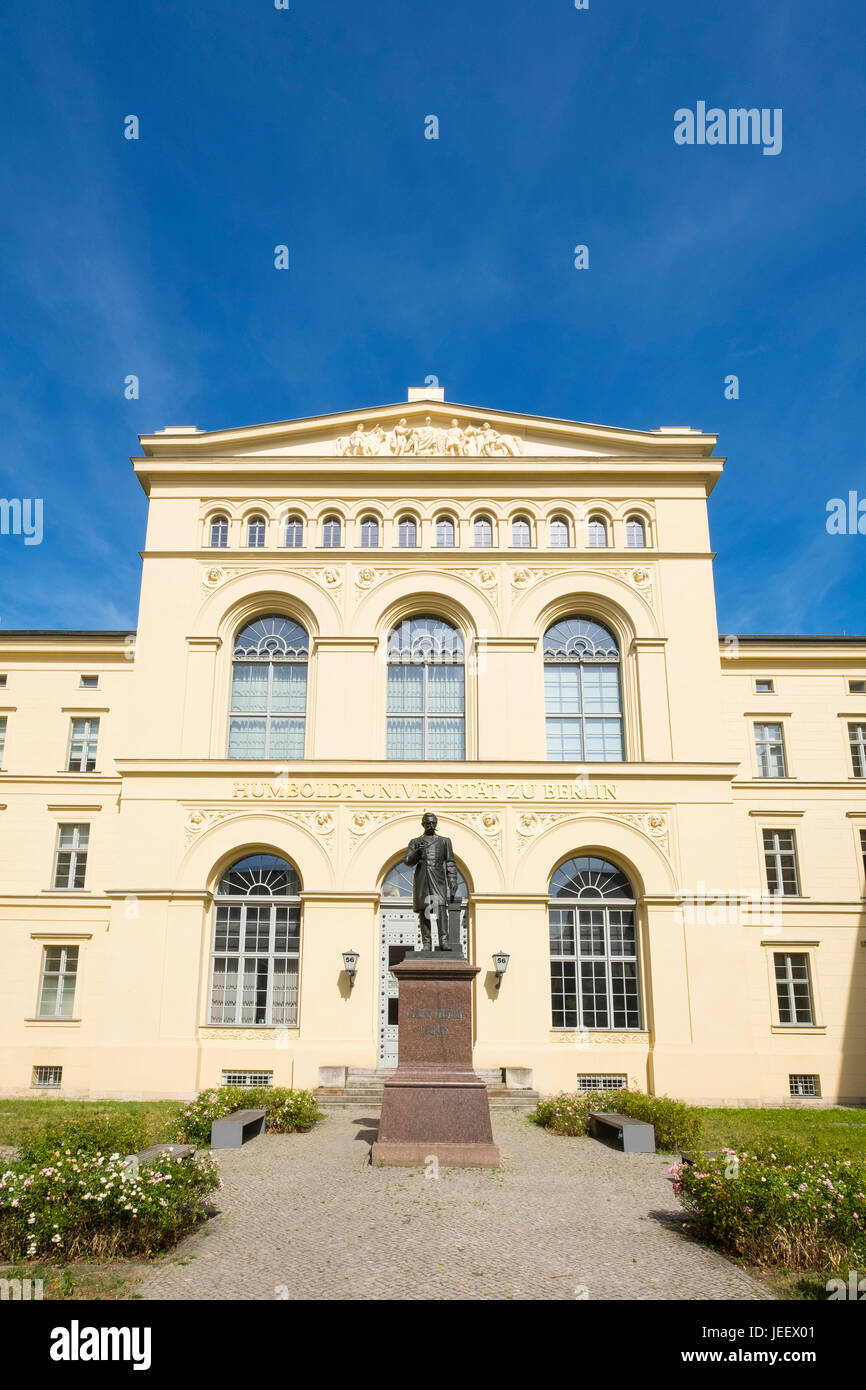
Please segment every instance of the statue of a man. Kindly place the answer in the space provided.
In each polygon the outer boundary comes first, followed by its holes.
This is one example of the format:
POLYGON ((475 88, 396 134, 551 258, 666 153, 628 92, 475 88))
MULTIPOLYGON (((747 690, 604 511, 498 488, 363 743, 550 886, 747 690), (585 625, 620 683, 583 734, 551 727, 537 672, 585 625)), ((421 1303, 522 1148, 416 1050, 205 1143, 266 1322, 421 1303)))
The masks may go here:
POLYGON ((436 834, 437 818, 433 812, 427 812, 422 816, 423 835, 410 840, 404 862, 415 867, 413 882, 413 907, 418 915, 423 950, 431 950, 431 917, 436 915, 440 950, 448 951, 452 949, 448 927, 447 904, 456 900, 457 892, 457 868, 450 839, 436 834))

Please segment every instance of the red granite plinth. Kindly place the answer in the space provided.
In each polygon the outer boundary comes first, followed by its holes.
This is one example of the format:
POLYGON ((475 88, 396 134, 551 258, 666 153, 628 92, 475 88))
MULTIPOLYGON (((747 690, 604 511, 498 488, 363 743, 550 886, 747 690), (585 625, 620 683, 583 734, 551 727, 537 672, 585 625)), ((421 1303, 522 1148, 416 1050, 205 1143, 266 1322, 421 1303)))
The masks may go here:
POLYGON ((398 1064, 395 1074, 385 1082, 378 1138, 372 1149, 373 1165, 419 1166, 435 1157, 442 1166, 498 1166, 500 1153, 493 1141, 487 1093, 484 1082, 475 1074, 472 1063, 472 982, 480 968, 460 959, 416 953, 392 968, 400 985, 398 1064))

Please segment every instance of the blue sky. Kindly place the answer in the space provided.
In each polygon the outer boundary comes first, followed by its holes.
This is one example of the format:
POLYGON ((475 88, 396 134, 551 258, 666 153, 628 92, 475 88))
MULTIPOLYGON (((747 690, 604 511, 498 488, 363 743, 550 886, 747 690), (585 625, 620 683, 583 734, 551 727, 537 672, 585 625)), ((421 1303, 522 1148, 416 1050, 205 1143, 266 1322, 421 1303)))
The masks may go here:
POLYGON ((44 543, 0 536, 0 622, 4 628, 134 626, 146 503, 128 464, 139 433, 186 422, 213 429, 397 401, 432 372, 453 401, 636 428, 682 423, 716 432, 729 466, 710 503, 721 631, 864 632, 864 537, 826 534, 827 499, 866 489, 863 453, 865 10, 853 0, 730 0, 723 6, 595 0, 582 12, 569 0, 445 0, 423 7, 390 0, 293 0, 287 12, 267 0, 122 6, 76 1, 7 12, 0 55, 3 313, 0 317, 0 494, 45 499, 44 543), (707 105, 783 108, 783 150, 775 158, 752 146, 678 146, 673 139, 675 109, 707 105), (274 270, 273 247, 290 246, 291 270, 274 270), (590 270, 574 270, 572 247, 589 245, 590 270), (140 140, 122 138, 127 114, 140 117, 140 140), (140 399, 124 399, 124 377, 140 377, 140 399), (727 374, 739 375, 740 399, 723 398, 727 374), (439 140, 424 139, 426 115, 439 117, 439 140))

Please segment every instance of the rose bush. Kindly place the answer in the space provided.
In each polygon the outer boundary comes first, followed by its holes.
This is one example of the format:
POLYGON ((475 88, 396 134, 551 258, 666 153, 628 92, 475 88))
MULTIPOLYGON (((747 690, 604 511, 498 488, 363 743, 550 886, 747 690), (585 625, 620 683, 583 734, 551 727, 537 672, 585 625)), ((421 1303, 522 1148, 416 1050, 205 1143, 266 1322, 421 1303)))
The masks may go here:
POLYGON ((209 1144, 212 1120, 224 1117, 239 1109, 267 1109, 267 1132, 284 1133, 307 1130, 323 1118, 314 1096, 308 1091, 274 1087, 251 1088, 223 1087, 205 1090, 195 1099, 182 1107, 174 1129, 174 1137, 179 1143, 209 1144))

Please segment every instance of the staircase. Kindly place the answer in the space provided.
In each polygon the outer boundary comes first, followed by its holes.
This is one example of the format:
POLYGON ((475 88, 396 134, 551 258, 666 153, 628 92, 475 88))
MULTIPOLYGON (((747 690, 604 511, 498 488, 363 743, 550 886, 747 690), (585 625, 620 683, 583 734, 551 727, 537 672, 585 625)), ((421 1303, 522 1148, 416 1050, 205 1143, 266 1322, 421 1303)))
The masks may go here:
MULTIPOLYGON (((313 1092, 322 1111, 355 1108, 360 1116, 366 1111, 380 1111, 385 1080, 394 1074, 394 1070, 378 1070, 358 1068, 349 1068, 345 1087, 339 1088, 318 1088, 313 1092)), ((486 1084, 490 1109, 509 1109, 530 1110, 534 1108, 539 1098, 538 1092, 530 1088, 506 1088, 503 1069, 476 1069, 476 1073, 486 1084)))

